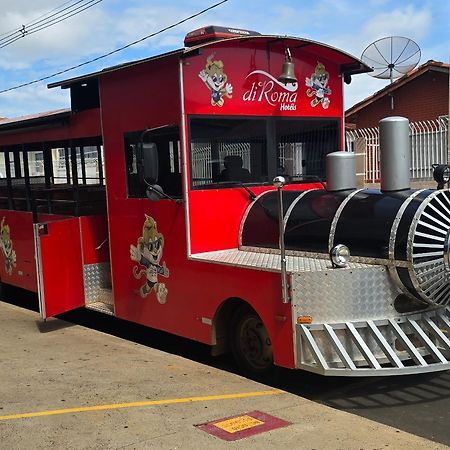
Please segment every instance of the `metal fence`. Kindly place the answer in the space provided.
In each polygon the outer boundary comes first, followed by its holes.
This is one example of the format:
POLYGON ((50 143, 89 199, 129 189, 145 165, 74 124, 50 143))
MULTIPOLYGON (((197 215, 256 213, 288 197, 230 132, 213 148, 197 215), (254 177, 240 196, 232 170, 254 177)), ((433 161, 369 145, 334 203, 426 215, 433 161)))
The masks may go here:
MULTIPOLYGON (((437 119, 418 122, 410 123, 411 157, 411 179, 416 180, 427 180, 432 178, 433 164, 446 164, 450 159, 448 152, 448 136, 449 120, 448 116, 442 116, 437 119)), ((365 180, 368 182, 378 182, 380 178, 380 163, 379 132, 378 128, 368 128, 364 129, 348 130, 346 133, 346 146, 348 151, 356 151, 356 147, 364 148, 365 152, 365 180)))

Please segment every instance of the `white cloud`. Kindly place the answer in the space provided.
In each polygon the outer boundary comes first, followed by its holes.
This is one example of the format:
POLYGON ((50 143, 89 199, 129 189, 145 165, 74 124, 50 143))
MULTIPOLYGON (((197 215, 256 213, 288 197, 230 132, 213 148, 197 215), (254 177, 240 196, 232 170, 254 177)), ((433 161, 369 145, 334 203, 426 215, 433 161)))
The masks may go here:
POLYGON ((107 21, 104 14, 100 11, 94 11, 83 19, 80 15, 42 31, 25 37, 3 49, 0 60, 0 65, 4 65, 4 61, 17 61, 23 64, 26 63, 30 66, 39 61, 44 61, 51 65, 54 61, 57 65, 61 64, 61 60, 70 60, 81 55, 91 55, 105 48, 105 46, 111 45, 111 40, 109 35, 104 28, 107 21), (77 22, 70 22, 75 19, 77 22))
POLYGON ((369 42, 387 36, 404 36, 419 40, 426 35, 431 25, 432 21, 430 10, 427 8, 417 10, 411 5, 391 11, 378 14, 368 21, 362 29, 362 37, 369 42))
POLYGON ((54 89, 49 90, 44 84, 38 84, 36 85, 28 86, 21 89, 11 91, 1 94, 0 113, 0 117, 14 117, 63 108, 69 107, 70 101, 68 90, 54 89))

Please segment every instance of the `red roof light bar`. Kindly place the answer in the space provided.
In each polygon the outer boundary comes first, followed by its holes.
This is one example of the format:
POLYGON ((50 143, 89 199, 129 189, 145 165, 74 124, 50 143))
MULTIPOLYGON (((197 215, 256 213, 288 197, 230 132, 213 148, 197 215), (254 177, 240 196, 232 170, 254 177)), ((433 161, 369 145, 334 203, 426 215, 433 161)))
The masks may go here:
POLYGON ((261 33, 255 31, 233 28, 209 25, 192 31, 188 33, 185 37, 184 42, 185 47, 191 47, 203 43, 216 40, 238 37, 239 36, 247 37, 250 36, 261 36, 261 33))

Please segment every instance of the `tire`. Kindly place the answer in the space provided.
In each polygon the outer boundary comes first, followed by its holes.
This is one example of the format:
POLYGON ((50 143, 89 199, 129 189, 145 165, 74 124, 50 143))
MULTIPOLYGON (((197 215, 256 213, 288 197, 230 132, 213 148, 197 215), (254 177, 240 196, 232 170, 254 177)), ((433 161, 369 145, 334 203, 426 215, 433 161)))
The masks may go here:
POLYGON ((233 316, 231 323, 231 350, 234 358, 238 366, 245 375, 258 378, 269 376, 272 374, 274 369, 272 347, 269 335, 266 328, 258 315, 252 310, 247 307, 240 307, 233 316))

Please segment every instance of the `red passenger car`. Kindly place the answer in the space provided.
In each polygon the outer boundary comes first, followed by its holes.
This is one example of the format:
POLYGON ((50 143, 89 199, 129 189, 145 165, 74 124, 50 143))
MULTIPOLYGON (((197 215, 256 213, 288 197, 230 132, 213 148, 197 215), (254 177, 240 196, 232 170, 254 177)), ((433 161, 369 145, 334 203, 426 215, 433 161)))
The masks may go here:
MULTIPOLYGON (((352 180, 353 157, 344 151, 343 84, 355 74, 371 70, 357 59, 328 45, 293 37, 265 36, 243 30, 208 27, 188 34, 182 49, 49 85, 70 90, 72 109, 0 122, 0 147, 5 169, 0 185, 1 248, 0 281, 37 292, 43 318, 82 306, 212 345, 214 355, 231 350, 243 370, 260 374, 271 370, 272 364, 330 375, 381 375, 449 369, 448 308, 449 295, 448 231, 450 227, 450 198, 447 191, 413 191, 407 186, 389 186, 380 191, 356 189, 352 180), (326 167, 336 175, 324 185, 326 167), (438 292, 427 288, 442 278, 438 292)), ((387 123, 388 131, 398 125, 395 120, 387 123)))

